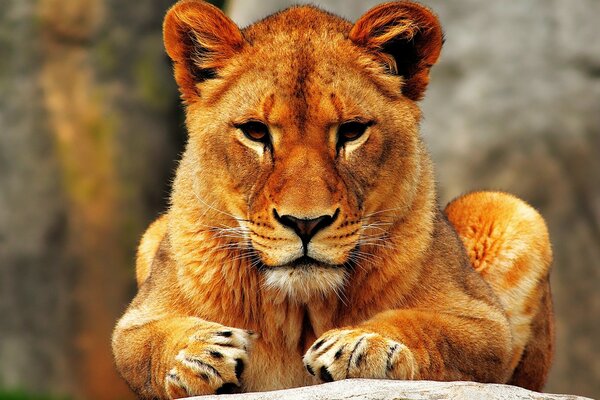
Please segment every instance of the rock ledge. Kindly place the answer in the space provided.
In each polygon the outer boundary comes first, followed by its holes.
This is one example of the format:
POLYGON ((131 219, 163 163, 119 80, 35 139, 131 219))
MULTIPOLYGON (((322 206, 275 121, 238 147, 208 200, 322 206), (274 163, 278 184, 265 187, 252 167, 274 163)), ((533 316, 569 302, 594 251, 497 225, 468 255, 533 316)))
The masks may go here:
POLYGON ((400 381, 387 380, 351 379, 319 385, 267 392, 237 394, 233 395, 205 396, 191 398, 206 400, 273 400, 277 399, 294 400, 335 400, 350 399, 357 400, 361 399, 372 400, 438 400, 442 399, 455 400, 476 400, 480 399, 503 400, 523 399, 532 400, 548 399, 553 400, 578 400, 589 399, 581 396, 538 393, 510 385, 492 384, 486 384, 471 382, 400 381))

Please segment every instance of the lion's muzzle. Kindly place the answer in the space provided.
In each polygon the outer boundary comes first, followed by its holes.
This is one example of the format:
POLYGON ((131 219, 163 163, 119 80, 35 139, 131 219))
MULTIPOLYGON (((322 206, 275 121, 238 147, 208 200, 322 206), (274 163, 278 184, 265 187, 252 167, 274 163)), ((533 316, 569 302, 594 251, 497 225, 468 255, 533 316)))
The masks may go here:
POLYGON ((339 215, 339 208, 331 215, 324 215, 314 218, 303 218, 292 215, 279 215, 276 209, 273 210, 274 216, 279 223, 293 230, 300 238, 302 242, 304 254, 306 257, 308 250, 308 245, 310 241, 315 235, 316 233, 333 224, 339 215))

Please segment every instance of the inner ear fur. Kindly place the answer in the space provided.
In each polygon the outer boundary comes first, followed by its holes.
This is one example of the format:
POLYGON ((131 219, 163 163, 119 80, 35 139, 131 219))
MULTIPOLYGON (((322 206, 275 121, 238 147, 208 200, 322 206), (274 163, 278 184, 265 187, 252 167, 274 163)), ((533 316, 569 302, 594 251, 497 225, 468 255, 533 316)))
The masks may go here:
POLYGON ((174 65, 174 72, 176 81, 179 86, 183 100, 188 103, 200 96, 196 84, 216 76, 219 68, 224 66, 227 60, 243 47, 244 40, 241 32, 234 22, 226 16, 216 7, 201 0, 181 0, 171 7, 167 13, 163 25, 163 37, 165 48, 174 65))
POLYGON ((365 48, 392 73, 402 76, 404 80, 402 91, 403 95, 415 101, 422 99, 429 80, 429 71, 438 59, 443 43, 443 33, 437 17, 431 10, 419 4, 407 1, 399 1, 379 5, 371 9, 356 22, 349 33, 349 37, 355 44, 365 48))

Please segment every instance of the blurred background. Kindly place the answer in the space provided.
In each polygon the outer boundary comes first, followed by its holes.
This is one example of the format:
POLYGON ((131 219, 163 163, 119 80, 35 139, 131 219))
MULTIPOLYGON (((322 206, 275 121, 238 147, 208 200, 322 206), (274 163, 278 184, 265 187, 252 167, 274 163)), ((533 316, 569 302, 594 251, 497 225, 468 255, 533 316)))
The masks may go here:
MULTIPOLYGON (((113 326, 135 292, 134 275, 135 247, 146 225, 165 209, 170 182, 185 140, 182 111, 161 38, 161 21, 172 0, 0 0, 0 293, 0 399, 129 399, 133 397, 114 370, 109 341, 113 326)), ((555 254, 552 280, 557 318, 557 353, 547 391, 600 397, 600 24, 600 0, 534 0, 491 2, 472 0, 424 0, 439 14, 447 39, 440 63, 433 68, 431 84, 424 102, 423 133, 436 163, 441 205, 469 190, 487 188, 511 191, 534 205, 548 221, 555 254)), ((242 26, 288 5, 287 0, 232 0, 219 4, 242 26)), ((313 2, 353 20, 378 1, 324 0, 313 2)))

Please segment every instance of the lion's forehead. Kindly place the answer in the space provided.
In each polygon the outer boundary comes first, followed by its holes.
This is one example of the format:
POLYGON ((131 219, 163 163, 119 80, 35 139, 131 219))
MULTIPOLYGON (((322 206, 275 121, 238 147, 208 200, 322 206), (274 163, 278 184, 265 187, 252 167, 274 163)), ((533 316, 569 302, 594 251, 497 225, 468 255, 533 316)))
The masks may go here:
POLYGON ((337 122, 344 118, 366 113, 370 108, 381 107, 386 100, 380 96, 383 92, 392 93, 395 99, 399 98, 400 78, 378 74, 369 74, 365 66, 377 68, 373 60, 347 38, 351 25, 348 21, 309 6, 292 8, 269 17, 243 30, 248 45, 221 70, 219 79, 203 83, 202 89, 207 98, 206 103, 214 106, 214 98, 225 98, 227 102, 216 107, 221 115, 231 113, 241 115, 245 113, 264 119, 266 113, 268 123, 293 123, 302 130, 306 124, 324 125, 337 122), (385 91, 380 90, 382 82, 388 87, 385 91))
POLYGON ((291 8, 260 21, 244 30, 244 36, 249 44, 245 52, 245 66, 254 65, 256 70, 262 70, 265 77, 274 77, 276 82, 270 82, 279 87, 288 87, 292 96, 301 97, 305 87, 311 84, 330 83, 331 77, 336 75, 342 65, 352 60, 353 46, 347 37, 351 24, 336 16, 309 6, 302 6, 291 8))
MULTIPOLYGON (((246 56, 252 60, 242 60, 231 74, 240 74, 237 85, 231 85, 226 78, 214 85, 224 85, 228 90, 229 101, 236 103, 236 107, 228 107, 229 111, 236 114, 253 113, 268 123, 273 125, 294 123, 297 127, 302 128, 311 123, 320 126, 340 122, 345 118, 357 117, 370 118, 374 108, 380 108, 385 99, 381 98, 374 82, 370 81, 368 76, 352 65, 353 59, 338 48, 325 48, 315 49, 308 47, 290 46, 277 52, 265 51, 265 57, 259 52, 253 52, 246 56)), ((398 85, 396 81, 395 86, 397 91, 398 85)))
POLYGON ((308 5, 292 7, 270 16, 251 25, 243 30, 243 34, 246 40, 251 43, 264 42, 276 42, 283 39, 292 38, 299 40, 303 38, 323 38, 346 37, 351 28, 350 22, 338 16, 308 5))
POLYGON ((308 85, 331 84, 333 79, 339 75, 340 70, 351 68, 351 65, 357 54, 351 43, 345 39, 341 38, 330 40, 324 37, 315 37, 305 34, 296 37, 285 33, 279 37, 277 41, 262 41, 248 47, 244 55, 243 65, 257 72, 260 71, 262 77, 267 79, 271 78, 271 84, 290 87, 293 96, 303 96, 301 90, 308 85))

